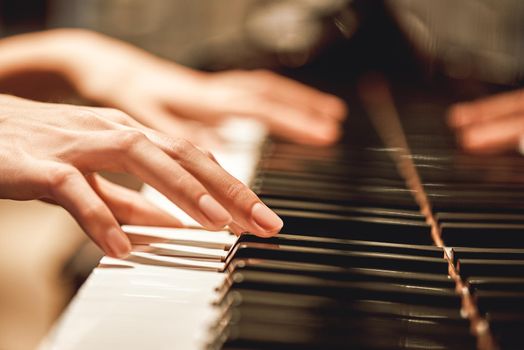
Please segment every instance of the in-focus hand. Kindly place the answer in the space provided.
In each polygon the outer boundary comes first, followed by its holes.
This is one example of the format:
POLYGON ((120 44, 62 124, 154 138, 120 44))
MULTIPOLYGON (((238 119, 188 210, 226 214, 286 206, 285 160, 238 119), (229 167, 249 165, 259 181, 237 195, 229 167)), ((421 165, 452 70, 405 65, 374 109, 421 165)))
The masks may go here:
POLYGON ((336 142, 340 133, 340 125, 347 112, 345 104, 341 99, 268 71, 230 71, 218 73, 207 73, 195 71, 161 59, 129 45, 99 35, 84 33, 85 39, 79 42, 84 43, 78 48, 79 60, 75 84, 83 95, 103 105, 117 108, 127 113, 145 125, 173 136, 197 136, 202 128, 191 128, 189 121, 198 121, 207 124, 217 123, 230 116, 254 118, 266 124, 271 132, 292 141, 307 144, 324 145, 336 142))
POLYGON ((524 90, 518 90, 484 98, 476 101, 456 104, 450 110, 448 121, 451 127, 456 130, 459 142, 464 149, 468 151, 480 153, 497 153, 516 149, 521 141, 524 137, 524 90))
POLYGON ((219 229, 230 223, 237 233, 247 231, 263 236, 269 236, 278 232, 282 226, 280 218, 264 205, 255 194, 221 168, 210 155, 201 151, 185 140, 172 138, 143 126, 121 111, 107 108, 93 108, 35 102, 0 94, 0 197, 18 200, 41 199, 61 205, 72 214, 86 232, 108 255, 122 257, 131 249, 129 241, 120 228, 119 223, 166 225, 173 226, 181 225, 177 220, 155 208, 136 193, 113 184, 97 176, 95 172, 101 170, 124 172, 134 174, 164 194, 206 228, 219 229))

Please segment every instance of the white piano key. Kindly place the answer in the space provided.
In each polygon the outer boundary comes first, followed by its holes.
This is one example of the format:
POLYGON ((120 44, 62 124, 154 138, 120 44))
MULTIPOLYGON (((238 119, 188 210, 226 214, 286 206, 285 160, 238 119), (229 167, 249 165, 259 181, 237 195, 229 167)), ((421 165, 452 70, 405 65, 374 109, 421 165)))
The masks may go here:
POLYGON ((237 237, 225 230, 221 231, 212 232, 201 229, 173 228, 146 226, 123 225, 122 230, 129 235, 135 236, 130 238, 133 243, 141 244, 156 243, 155 240, 159 243, 172 243, 182 245, 186 245, 197 246, 207 248, 214 248, 227 249, 235 243, 237 237), (136 236, 144 236, 152 240, 144 239, 136 236))
POLYGON ((163 255, 184 257, 204 259, 211 259, 215 260, 222 261, 226 258, 228 252, 222 249, 213 249, 191 246, 187 246, 175 244, 165 243, 152 243, 144 248, 147 248, 146 252, 163 255), (153 248, 155 250, 150 251, 149 248, 153 248))
MULTIPOLYGON (((143 299, 159 299, 169 302, 178 302, 187 303, 197 298, 210 295, 212 289, 216 286, 220 285, 223 280, 224 276, 215 272, 203 271, 189 271, 193 274, 187 274, 188 270, 179 268, 164 268, 174 270, 167 274, 147 273, 152 269, 142 269, 142 271, 121 269, 119 271, 109 268, 97 268, 93 274, 94 277, 89 279, 86 283, 86 287, 81 291, 83 300, 109 300, 113 299, 118 300, 131 300, 135 301, 143 299)), ((156 266, 147 266, 152 267, 158 269, 156 266)))
POLYGON ((134 269, 95 269, 95 273, 90 277, 73 303, 69 306, 69 311, 57 325, 57 329, 44 344, 48 346, 45 350, 54 349, 113 349, 117 348, 134 349, 150 348, 163 349, 169 344, 168 349, 198 349, 203 347, 202 340, 212 320, 216 319, 216 310, 210 307, 214 295, 213 290, 223 275, 217 273, 147 266, 134 269), (186 293, 185 299, 177 299, 177 293, 158 286, 173 283, 185 286, 190 280, 200 281, 201 293, 186 293), (115 295, 112 289, 117 286, 128 286, 115 295), (149 281, 138 290, 137 285, 144 284, 143 278, 149 281), (114 286, 104 293, 103 288, 107 288, 108 284, 114 286), (203 281, 209 283, 205 289, 203 281), (169 282, 161 283, 167 277, 169 282), (144 288, 151 282, 150 288, 144 288), (157 270, 152 274, 147 272, 157 270), (165 297, 158 297, 159 293, 165 297))
POLYGON ((157 264, 163 266, 183 267, 193 269, 199 269, 215 271, 221 271, 225 268, 225 263, 221 262, 195 260, 187 258, 182 258, 163 256, 153 254, 145 252, 131 252, 129 256, 125 259, 137 262, 137 260, 141 263, 153 264, 153 265, 157 264))

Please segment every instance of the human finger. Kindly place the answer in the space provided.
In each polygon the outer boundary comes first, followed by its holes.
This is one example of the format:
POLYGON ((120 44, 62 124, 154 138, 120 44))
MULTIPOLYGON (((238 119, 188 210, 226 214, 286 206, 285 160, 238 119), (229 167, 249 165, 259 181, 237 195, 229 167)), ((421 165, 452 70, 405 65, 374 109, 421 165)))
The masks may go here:
POLYGON ((155 206, 137 192, 118 185, 111 182, 96 174, 91 174, 86 177, 91 186, 108 206, 117 220, 122 224, 144 225, 155 226, 182 227, 182 223, 176 218, 155 206))
MULTIPOLYGON (((177 159, 167 154, 155 144, 141 131, 129 129, 114 131, 114 137, 109 139, 105 138, 95 145, 96 152, 103 157, 102 162, 110 162, 106 166, 114 166, 116 170, 129 172, 137 176, 158 190, 179 206, 202 225, 213 230, 220 229, 231 221, 231 217, 225 208, 217 202, 200 181, 180 165, 177 159)), ((190 147, 196 150, 189 142, 181 139, 171 142, 170 151, 178 156, 190 147)), ((206 162, 216 164, 211 160, 204 156, 206 162)), ((102 163, 98 162, 92 166, 100 167, 102 163)), ((219 172, 212 176, 222 176, 219 172)))
POLYGON ((82 174, 76 169, 72 167, 64 165, 56 165, 46 170, 48 185, 48 196, 70 212, 83 229, 102 250, 107 254, 114 257, 124 257, 131 251, 131 245, 128 239, 121 229, 117 221, 108 207, 90 186, 82 174))
POLYGON ((182 142, 171 146, 168 144, 169 140, 158 140, 159 144, 163 144, 162 148, 180 164, 185 169, 203 184, 206 188, 232 216, 233 221, 250 232, 262 236, 270 236, 276 234, 281 228, 283 224, 281 219, 272 211, 247 187, 228 173, 217 163, 189 143, 182 142))
POLYGON ((266 70, 259 70, 247 73, 255 90, 261 91, 265 94, 272 98, 291 105, 300 106, 304 106, 324 116, 340 120, 345 118, 347 114, 347 107, 343 100, 333 95, 325 93, 301 83, 266 70))
POLYGON ((514 150, 517 146, 522 135, 524 135, 524 114, 508 116, 479 124, 475 124, 468 127, 463 128, 459 131, 458 138, 459 142, 464 149, 475 152, 490 153, 495 153, 508 150, 514 150))
POLYGON ((252 116, 266 124, 272 133, 298 143, 317 145, 326 145, 334 142, 340 137, 340 126, 337 121, 324 118, 319 118, 313 114, 303 110, 300 110, 270 99, 254 96, 238 102, 236 106, 236 112, 240 115, 252 116))
POLYGON ((509 114, 520 113, 524 112, 524 90, 518 90, 480 99, 476 101, 459 103, 451 107, 448 116, 448 123, 453 127, 458 128, 465 127, 472 124, 480 123, 501 117, 509 114))

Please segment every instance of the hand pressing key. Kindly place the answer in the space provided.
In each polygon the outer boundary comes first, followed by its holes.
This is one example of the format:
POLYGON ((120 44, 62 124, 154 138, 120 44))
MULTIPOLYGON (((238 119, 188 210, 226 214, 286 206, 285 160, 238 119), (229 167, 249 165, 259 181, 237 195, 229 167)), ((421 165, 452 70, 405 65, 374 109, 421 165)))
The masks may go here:
POLYGON ((119 222, 178 226, 180 222, 145 202, 137 193, 120 187, 96 176, 95 171, 103 170, 132 173, 160 191, 205 227, 213 231, 231 223, 241 231, 248 231, 261 236, 275 235, 282 227, 282 220, 261 202, 253 192, 229 174, 207 155, 183 139, 175 139, 145 127, 124 113, 115 109, 86 107, 36 102, 0 94, 0 197, 18 200, 41 199, 61 205, 70 212, 90 237, 110 256, 122 257, 128 254, 131 248, 130 242, 120 228, 119 222))

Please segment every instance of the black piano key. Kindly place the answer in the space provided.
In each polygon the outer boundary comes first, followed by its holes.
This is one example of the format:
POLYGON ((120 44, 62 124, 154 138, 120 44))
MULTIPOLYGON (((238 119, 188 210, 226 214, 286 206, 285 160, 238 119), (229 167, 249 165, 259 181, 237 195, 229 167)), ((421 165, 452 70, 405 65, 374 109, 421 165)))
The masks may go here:
POLYGON ((524 214, 492 213, 478 213, 448 212, 438 212, 436 216, 439 222, 456 223, 491 223, 498 224, 502 223, 511 224, 524 224, 524 214))
POLYGON ((324 203, 316 201, 306 201, 289 199, 267 198, 261 197, 268 206, 275 210, 293 210, 317 212, 339 215, 364 216, 390 218, 407 219, 425 221, 424 215, 417 210, 412 210, 389 208, 371 207, 353 206, 329 203, 324 203))
POLYGON ((418 209, 411 192, 408 190, 375 186, 371 191, 346 191, 317 189, 311 188, 302 188, 290 186, 280 187, 274 187, 264 186, 260 188, 254 187, 253 189, 258 196, 267 198, 290 199, 295 199, 307 201, 330 203, 346 205, 359 205, 366 206, 373 205, 404 209, 414 210, 418 209))
POLYGON ((524 276, 524 260, 479 259, 459 259, 459 272, 462 277, 466 278, 474 275, 501 276, 499 277, 508 276, 524 276))
POLYGON ((316 263, 334 266, 349 267, 384 268, 393 270, 418 272, 447 274, 448 263, 442 258, 385 253, 348 251, 332 249, 295 246, 280 246, 276 244, 262 243, 238 243, 231 250, 226 261, 229 262, 234 259, 257 258, 263 259, 312 263, 316 263))
POLYGON ((377 218, 361 216, 356 216, 338 215, 322 213, 316 213, 294 210, 276 210, 277 214, 284 220, 284 226, 281 232, 287 234, 298 235, 302 232, 310 235, 314 235, 346 239, 363 240, 369 240, 385 242, 414 244, 431 245, 433 244, 430 233, 430 226, 420 221, 400 219, 377 218))
POLYGON ((500 248, 524 248, 524 225, 516 224, 502 224, 480 223, 446 223, 441 224, 442 237, 447 246, 473 247, 500 248))
POLYGON ((484 248, 462 247, 453 247, 453 254, 455 259, 485 259, 492 260, 496 259, 501 260, 524 260, 524 249, 512 248, 484 248))
POLYGON ((276 189, 289 187, 290 185, 304 189, 308 188, 317 190, 334 191, 343 191, 349 193, 372 191, 382 190, 382 188, 391 189, 405 190, 405 182, 401 179, 392 179, 382 178, 374 176, 356 177, 354 174, 351 182, 347 182, 345 178, 328 177, 313 173, 298 175, 281 171, 262 171, 252 183, 252 188, 276 189))
POLYGON ((475 341, 473 337, 464 336, 459 339, 455 337, 445 338, 430 337, 400 333, 395 329, 390 329, 379 328, 377 324, 368 324, 365 329, 334 335, 328 333, 326 337, 316 329, 301 327, 294 327, 278 328, 283 332, 274 337, 269 335, 274 329, 271 324, 256 323, 251 326, 241 323, 226 329, 223 343, 217 347, 211 347, 211 349, 237 350, 256 349, 303 349, 307 350, 320 349, 420 349, 461 349, 475 349, 475 341), (259 333, 264 332, 265 336, 259 333))
POLYGON ((333 280, 356 281, 373 281, 390 283, 453 289, 455 285, 454 281, 447 276, 439 274, 392 270, 386 268, 376 269, 372 268, 344 267, 324 265, 316 263, 305 263, 276 260, 252 259, 234 259, 228 266, 227 273, 233 273, 236 271, 250 271, 279 272, 319 277, 333 280))
POLYGON ((328 328, 332 331, 337 329, 343 331, 368 326, 362 323, 380 323, 383 328, 397 328, 399 322, 405 322, 413 326, 402 325, 400 330, 406 333, 440 335, 444 332, 450 336, 458 333, 463 335, 465 330, 467 335, 468 324, 466 320, 442 319, 419 317, 415 315, 405 315, 361 312, 357 308, 347 307, 342 303, 338 303, 332 307, 321 306, 313 308, 307 308, 284 305, 274 306, 263 303, 239 303, 230 306, 227 310, 232 313, 233 322, 273 322, 275 326, 280 325, 293 324, 303 326, 316 326, 320 328, 328 328))
MULTIPOLYGON (((254 327, 272 324, 276 333, 284 329, 286 337, 281 337, 290 343, 296 345, 301 342, 298 336, 289 331, 301 329, 310 335, 314 334, 317 342, 327 348, 343 346, 342 340, 346 340, 346 346, 356 346, 357 344, 380 348, 386 346, 385 339, 389 343, 389 347, 401 344, 408 338, 419 339, 419 343, 433 344, 438 343, 443 339, 439 331, 446 333, 446 343, 468 345, 472 344, 467 327, 460 327, 438 320, 428 320, 422 321, 415 318, 405 317, 394 318, 363 316, 357 318, 350 314, 344 315, 335 312, 331 313, 320 313, 312 314, 306 310, 287 308, 277 308, 259 307, 250 305, 233 307, 224 317, 229 323, 229 327, 243 326, 250 325, 254 327)), ((265 339, 273 342, 277 337, 272 336, 265 339)), ((307 347, 312 344, 309 338, 307 347)), ((230 327, 227 332, 234 331, 230 327)))
POLYGON ((438 258, 443 258, 444 254, 443 249, 435 246, 430 246, 407 244, 379 242, 373 241, 350 240, 313 236, 280 234, 274 237, 266 238, 261 237, 250 234, 244 234, 237 239, 237 244, 244 243, 268 243, 278 245, 297 246, 319 248, 334 249, 338 250, 370 252, 398 254, 403 254, 415 256, 424 256, 438 258))
POLYGON ((467 279, 467 281, 474 291, 480 290, 495 291, 499 290, 504 291, 524 291, 524 276, 516 277, 509 277, 487 276, 472 276, 467 279))
POLYGON ((381 163, 369 163, 358 166, 356 163, 355 166, 344 165, 307 160, 301 161, 291 162, 285 159, 274 159, 270 160, 262 160, 258 168, 263 171, 284 171, 290 174, 299 173, 307 173, 318 174, 322 176, 326 176, 335 177, 341 179, 355 178, 356 179, 368 177, 371 174, 376 178, 390 179, 395 180, 402 180, 394 168, 381 163))
POLYGON ((489 322, 490 328, 495 338, 502 349, 520 350, 524 348, 524 339, 523 335, 524 327, 524 313, 520 312, 499 312, 496 311, 487 313, 486 317, 489 322))
POLYGON ((250 271, 232 273, 228 278, 231 290, 245 289, 321 296, 335 298, 339 300, 351 300, 358 299, 381 300, 389 302, 397 302, 411 304, 461 308, 461 300, 454 290, 446 288, 427 287, 377 282, 334 281, 318 277, 306 276, 282 273, 250 271))
POLYGON ((360 160, 363 161, 370 160, 386 162, 392 162, 391 154, 394 150, 383 147, 361 147, 357 149, 350 148, 341 143, 336 144, 329 147, 314 147, 303 145, 291 144, 280 142, 268 142, 263 147, 262 158, 287 158, 292 160, 299 159, 310 159, 323 160, 330 159, 339 162, 349 163, 360 160))
POLYGON ((306 309, 314 312, 319 309, 324 310, 334 310, 334 312, 351 312, 351 314, 395 317, 410 316, 423 320, 445 320, 460 326, 465 326, 469 324, 468 320, 462 317, 458 309, 452 308, 400 303, 365 299, 344 301, 337 299, 327 297, 293 293, 284 293, 268 291, 250 290, 229 290, 219 302, 219 307, 225 308, 231 305, 245 304, 252 305, 262 305, 272 307, 290 307, 306 309))
MULTIPOLYGON (((259 170, 258 174, 254 182, 259 188, 264 179, 271 178, 308 181, 322 182, 347 183, 347 177, 343 174, 332 174, 314 173, 292 172, 281 170, 259 170)), ((355 183, 375 185, 378 186, 405 187, 405 181, 401 178, 395 178, 391 176, 386 178, 377 176, 377 174, 370 176, 367 169, 361 169, 362 174, 358 177, 354 174, 351 182, 355 183), (362 176, 364 173, 368 173, 367 177, 362 176)))
POLYGON ((512 290, 507 291, 505 290, 477 290, 475 293, 476 302, 481 313, 488 313, 494 311, 499 311, 519 312, 524 313, 524 291, 512 290))

